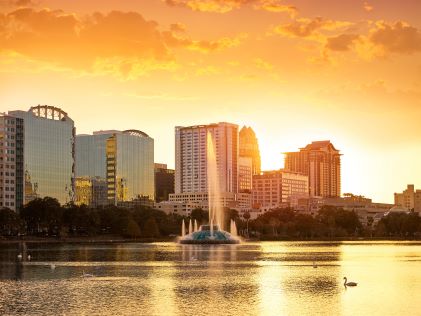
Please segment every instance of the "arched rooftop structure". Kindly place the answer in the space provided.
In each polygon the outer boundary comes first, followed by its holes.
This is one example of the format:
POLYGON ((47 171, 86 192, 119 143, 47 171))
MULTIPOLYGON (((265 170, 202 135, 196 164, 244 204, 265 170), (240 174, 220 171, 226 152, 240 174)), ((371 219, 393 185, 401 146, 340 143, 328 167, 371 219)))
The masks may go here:
POLYGON ((58 120, 62 121, 67 119, 68 118, 68 114, 64 111, 61 109, 57 107, 45 105, 37 105, 39 106, 34 106, 30 108, 28 112, 32 112, 36 117, 44 118, 54 120, 58 120))
POLYGON ((127 130, 123 131, 123 134, 128 134, 133 136, 142 137, 149 137, 149 135, 139 130, 129 129, 131 130, 127 130))

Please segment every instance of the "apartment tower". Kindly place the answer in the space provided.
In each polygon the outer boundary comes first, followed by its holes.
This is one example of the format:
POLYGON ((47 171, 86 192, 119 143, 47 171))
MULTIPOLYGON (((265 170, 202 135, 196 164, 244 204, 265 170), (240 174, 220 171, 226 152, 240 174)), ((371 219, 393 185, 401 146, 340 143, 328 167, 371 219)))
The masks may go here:
POLYGON ((330 141, 315 141, 303 148, 300 148, 300 152, 291 152, 285 153, 285 170, 289 170, 307 175, 309 178, 309 188, 311 196, 330 197, 339 197, 341 194, 341 154, 333 145, 330 141))

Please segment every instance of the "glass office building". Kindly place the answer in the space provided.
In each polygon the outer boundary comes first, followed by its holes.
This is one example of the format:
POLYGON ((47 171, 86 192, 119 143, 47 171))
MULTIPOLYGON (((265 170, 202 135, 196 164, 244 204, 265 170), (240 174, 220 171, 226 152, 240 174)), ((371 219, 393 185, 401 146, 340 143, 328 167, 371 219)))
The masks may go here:
POLYGON ((133 205, 142 204, 145 199, 153 200, 154 196, 154 140, 146 134, 137 130, 128 130, 126 131, 104 131, 94 132, 93 135, 78 135, 76 138, 76 173, 77 177, 98 177, 106 180, 107 186, 107 195, 109 204, 129 206, 132 201, 133 205))
POLYGON ((56 107, 44 105, 32 107, 27 111, 10 111, 9 115, 22 119, 24 124, 23 150, 24 170, 24 202, 25 204, 37 197, 45 197, 47 196, 55 198, 62 204, 73 201, 74 197, 74 151, 75 129, 73 120, 62 110, 56 107))

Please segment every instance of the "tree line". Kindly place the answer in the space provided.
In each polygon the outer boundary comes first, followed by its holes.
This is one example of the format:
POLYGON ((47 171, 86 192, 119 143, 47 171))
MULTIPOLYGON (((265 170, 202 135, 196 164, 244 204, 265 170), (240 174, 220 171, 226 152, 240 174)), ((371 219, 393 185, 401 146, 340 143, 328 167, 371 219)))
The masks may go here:
MULTIPOLYGON (((14 238, 21 236, 52 237, 60 238, 73 237, 90 237, 111 235, 126 238, 143 238, 154 239, 174 237, 181 235, 181 224, 184 219, 186 225, 189 220, 196 220, 199 225, 208 223, 208 212, 201 209, 194 209, 189 216, 170 214, 148 207, 136 207, 131 209, 113 206, 90 208, 84 205, 79 206, 72 204, 61 205, 56 199, 49 197, 35 199, 28 203, 17 213, 7 208, 0 209, 0 236, 14 238)), ((242 236, 264 240, 291 239, 325 239, 367 237, 390 238, 418 238, 421 234, 421 218, 415 212, 401 213, 392 213, 384 217, 377 223, 369 221, 367 226, 363 226, 355 212, 324 205, 315 217, 297 212, 288 208, 274 209, 264 213, 255 219, 250 220, 250 214, 246 213, 240 216, 236 210, 225 208, 225 227, 229 227, 230 220, 235 220, 239 232, 242 236)))

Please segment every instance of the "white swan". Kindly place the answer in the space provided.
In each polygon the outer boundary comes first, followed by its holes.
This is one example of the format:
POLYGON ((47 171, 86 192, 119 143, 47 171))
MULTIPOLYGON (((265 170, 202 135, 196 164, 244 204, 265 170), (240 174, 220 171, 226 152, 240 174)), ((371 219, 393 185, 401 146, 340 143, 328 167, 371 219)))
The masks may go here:
POLYGON ((93 274, 85 273, 83 269, 82 277, 85 278, 90 278, 95 276, 93 274))
POLYGON ((344 278, 344 286, 357 286, 357 283, 353 282, 347 282, 347 278, 345 276, 344 278))

